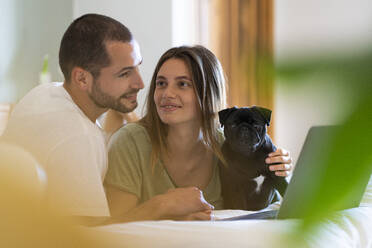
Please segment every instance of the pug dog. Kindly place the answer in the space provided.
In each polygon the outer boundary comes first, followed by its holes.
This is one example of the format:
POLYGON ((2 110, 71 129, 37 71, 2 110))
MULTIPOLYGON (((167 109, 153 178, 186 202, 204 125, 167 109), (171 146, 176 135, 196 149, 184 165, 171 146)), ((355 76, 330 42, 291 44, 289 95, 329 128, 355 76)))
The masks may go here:
POLYGON ((224 129, 225 140, 222 146, 222 152, 227 165, 220 163, 220 174, 222 195, 225 209, 259 210, 268 206, 272 201, 276 195, 276 189, 283 196, 288 184, 285 178, 276 176, 274 172, 269 170, 268 165, 264 162, 268 155, 276 149, 267 133, 267 126, 269 126, 271 117, 271 110, 260 107, 254 106, 239 108, 235 107, 222 110, 218 113, 221 125, 224 129))

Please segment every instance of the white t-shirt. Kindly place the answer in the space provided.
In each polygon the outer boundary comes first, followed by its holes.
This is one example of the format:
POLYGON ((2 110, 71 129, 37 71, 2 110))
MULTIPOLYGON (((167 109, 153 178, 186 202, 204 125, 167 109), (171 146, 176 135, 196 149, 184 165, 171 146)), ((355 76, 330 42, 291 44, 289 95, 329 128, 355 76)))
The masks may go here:
POLYGON ((110 216, 103 184, 103 180, 107 169, 107 150, 103 132, 96 124, 92 123, 77 105, 73 101, 71 97, 63 87, 62 83, 41 84, 31 90, 15 107, 11 114, 7 127, 2 138, 7 142, 17 144, 32 153, 46 172, 48 178, 47 197, 48 203, 72 215, 85 216, 110 216))

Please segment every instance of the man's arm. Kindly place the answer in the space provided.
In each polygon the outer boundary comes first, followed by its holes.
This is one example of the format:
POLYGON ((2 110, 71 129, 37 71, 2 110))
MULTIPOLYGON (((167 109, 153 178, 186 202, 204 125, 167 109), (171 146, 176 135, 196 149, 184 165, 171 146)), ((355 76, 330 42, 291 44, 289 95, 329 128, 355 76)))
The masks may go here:
MULTIPOLYGON (((47 175, 48 184, 46 194, 49 206, 55 209, 60 209, 67 216, 86 216, 109 217, 109 210, 103 185, 102 174, 102 168, 106 160, 106 152, 103 140, 101 140, 93 136, 81 134, 76 136, 69 137, 52 149, 48 157, 45 168, 47 175)), ((91 219, 84 217, 79 217, 76 219, 91 219)))

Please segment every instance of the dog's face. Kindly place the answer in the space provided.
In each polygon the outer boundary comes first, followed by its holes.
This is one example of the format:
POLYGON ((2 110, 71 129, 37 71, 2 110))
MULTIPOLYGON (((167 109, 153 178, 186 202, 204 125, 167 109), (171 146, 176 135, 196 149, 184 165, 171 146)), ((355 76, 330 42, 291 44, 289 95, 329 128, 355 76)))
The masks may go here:
POLYGON ((266 128, 270 123, 271 114, 271 110, 259 107, 253 106, 255 107, 236 108, 236 107, 225 109, 219 112, 219 117, 221 125, 224 126, 225 142, 228 143, 232 150, 243 154, 248 155, 256 151, 263 143, 265 139, 266 132, 266 128))

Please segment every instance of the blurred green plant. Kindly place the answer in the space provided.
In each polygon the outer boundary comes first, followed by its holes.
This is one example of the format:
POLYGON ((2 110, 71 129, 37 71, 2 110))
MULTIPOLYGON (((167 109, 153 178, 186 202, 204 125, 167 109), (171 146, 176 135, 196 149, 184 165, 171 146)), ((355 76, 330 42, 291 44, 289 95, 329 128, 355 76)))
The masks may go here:
POLYGON ((48 54, 46 54, 43 59, 43 64, 41 73, 45 73, 44 74, 49 72, 49 58, 48 54))
POLYGON ((337 82, 337 87, 343 87, 348 91, 347 94, 355 101, 353 109, 348 115, 331 141, 331 145, 327 151, 319 155, 318 161, 328 168, 322 177, 315 180, 318 185, 317 190, 303 210, 303 221, 301 227, 295 234, 296 240, 304 240, 306 236, 316 229, 319 224, 324 220, 331 217, 335 210, 349 201, 351 196, 357 191, 370 176, 372 172, 372 154, 370 144, 372 140, 372 51, 367 51, 359 55, 329 56, 324 56, 310 59, 287 61, 276 66, 276 76, 281 82, 293 87, 294 82, 299 83, 300 79, 310 75, 316 75, 334 79, 332 80, 337 82))

